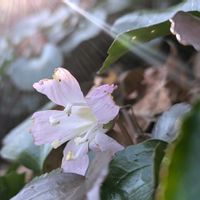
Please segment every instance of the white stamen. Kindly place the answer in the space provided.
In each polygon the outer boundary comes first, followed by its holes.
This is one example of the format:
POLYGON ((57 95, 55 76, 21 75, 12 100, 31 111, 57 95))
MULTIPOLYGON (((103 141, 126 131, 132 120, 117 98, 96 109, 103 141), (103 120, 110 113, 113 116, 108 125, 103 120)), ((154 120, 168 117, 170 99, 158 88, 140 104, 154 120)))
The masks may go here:
POLYGON ((72 151, 68 151, 67 156, 66 154, 66 159, 67 161, 72 160, 74 159, 74 155, 72 151))
POLYGON ((50 124, 53 126, 57 125, 61 122, 59 120, 51 116, 50 115, 49 120, 50 124))
POLYGON ((51 144, 54 149, 58 148, 61 144, 62 143, 58 140, 54 140, 51 144))
POLYGON ((57 68, 54 72, 53 76, 52 76, 54 80, 59 81, 57 82, 61 82, 61 77, 60 73, 58 69, 57 68))
POLYGON ((69 104, 71 103, 67 104, 67 105, 64 110, 64 111, 69 117, 71 115, 72 111, 72 107, 75 106, 79 106, 84 107, 82 106, 87 106, 87 104, 83 102, 84 103, 77 103, 69 104))
POLYGON ((70 116, 72 111, 72 104, 69 104, 65 107, 64 112, 69 116, 70 116))

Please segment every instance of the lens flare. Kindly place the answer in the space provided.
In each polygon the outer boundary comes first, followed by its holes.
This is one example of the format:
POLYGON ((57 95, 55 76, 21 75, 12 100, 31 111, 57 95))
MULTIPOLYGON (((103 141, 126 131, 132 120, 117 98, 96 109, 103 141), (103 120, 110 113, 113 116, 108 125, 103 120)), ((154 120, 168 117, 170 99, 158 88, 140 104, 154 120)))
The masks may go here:
POLYGON ((6 26, 14 23, 21 18, 27 16, 27 15, 40 10, 45 7, 53 7, 52 5, 59 1, 57 0, 16 0, 1 0, 0 3, 0 25, 6 26))
MULTIPOLYGON (((154 49, 148 45, 136 41, 137 38, 132 38, 132 45, 129 46, 129 50, 147 62, 155 67, 164 65, 163 64, 163 63, 168 57, 161 52, 159 52, 154 49)), ((87 11, 78 6, 79 5, 70 0, 63 0, 63 2, 76 12, 94 24, 109 35, 114 39, 117 37, 117 33, 113 31, 111 25, 100 20, 95 16, 87 11)), ((187 66, 183 63, 174 59, 171 61, 176 64, 177 70, 184 71, 184 73, 190 73, 187 66)), ((123 37, 121 37, 120 42, 125 45, 129 44, 130 42, 130 38, 128 35, 124 34, 123 33, 123 37)), ((175 72, 171 72, 170 76, 172 76, 170 78, 179 83, 179 76, 180 75, 175 72)), ((190 87, 191 83, 187 80, 182 80, 182 84, 183 83, 190 87)))

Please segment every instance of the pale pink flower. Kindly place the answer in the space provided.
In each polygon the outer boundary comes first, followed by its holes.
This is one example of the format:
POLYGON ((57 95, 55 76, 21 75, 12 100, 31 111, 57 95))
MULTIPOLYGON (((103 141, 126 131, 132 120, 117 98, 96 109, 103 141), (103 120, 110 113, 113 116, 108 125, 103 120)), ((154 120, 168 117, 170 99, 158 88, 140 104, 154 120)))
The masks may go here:
POLYGON ((88 150, 90 149, 94 151, 111 151, 113 154, 118 151, 123 149, 123 147, 113 139, 105 134, 108 130, 103 128, 103 125, 108 123, 116 117, 119 111, 119 106, 116 105, 113 100, 111 94, 117 87, 113 85, 105 85, 92 89, 86 97, 84 97, 78 82, 70 73, 70 72, 63 68, 57 68, 53 75, 53 79, 44 79, 33 85, 34 88, 39 92, 46 95, 50 100, 59 105, 64 107, 63 111, 54 110, 40 111, 33 114, 33 124, 31 129, 31 133, 33 136, 35 144, 39 145, 49 143, 55 148, 56 148, 69 140, 64 150, 64 154, 62 162, 62 167, 64 171, 84 175, 89 165, 88 150))

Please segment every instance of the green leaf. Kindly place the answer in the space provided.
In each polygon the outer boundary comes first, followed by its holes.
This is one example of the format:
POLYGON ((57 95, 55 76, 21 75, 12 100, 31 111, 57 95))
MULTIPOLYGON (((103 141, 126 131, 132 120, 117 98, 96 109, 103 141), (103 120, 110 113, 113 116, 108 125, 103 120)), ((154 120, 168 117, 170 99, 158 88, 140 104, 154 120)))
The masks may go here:
MULTIPOLYGON (((32 122, 30 118, 29 118, 23 122, 15 128, 9 132, 7 136, 3 139, 3 146, 0 152, 1 157, 16 162, 25 166, 30 169, 31 169, 36 173, 41 173, 42 171, 44 162, 48 155, 52 149, 51 145, 47 144, 46 145, 36 146, 33 141, 33 139, 30 133, 29 132, 31 125, 32 127, 32 122)), ((55 105, 51 103, 47 103, 41 110, 43 110, 52 109, 55 105)))
POLYGON ((33 139, 31 135, 28 131, 30 129, 31 125, 31 121, 32 120, 28 119, 10 132, 4 139, 3 142, 3 146, 0 152, 0 155, 4 158, 13 161, 18 162, 23 165, 30 169, 34 170, 36 173, 40 173, 42 171, 44 162, 47 156, 51 150, 52 149, 50 145, 45 145, 37 146, 33 143, 33 139))
POLYGON ((147 42, 159 37, 166 35, 170 33, 169 27, 170 29, 170 23, 168 21, 148 27, 140 28, 135 30, 129 31, 124 34, 119 35, 115 41, 111 44, 111 46, 108 51, 108 56, 104 62, 103 66, 100 70, 99 73, 103 73, 110 65, 116 61, 121 57, 128 52, 129 49, 136 50, 136 48, 140 48, 142 52, 143 51, 146 50, 138 43, 141 42, 147 42))
POLYGON ((108 175, 102 187, 102 199, 107 200, 122 200, 126 199, 137 200, 151 200, 157 183, 157 174, 161 160, 162 160, 166 146, 166 143, 158 140, 149 140, 145 142, 140 144, 130 146, 124 150, 116 154, 115 158, 111 161, 108 175))
POLYGON ((94 159, 91 164, 85 177, 75 174, 67 173, 63 173, 61 169, 55 170, 48 174, 43 175, 34 179, 23 188, 12 200, 40 200, 38 199, 45 200, 78 200, 85 199, 86 196, 90 194, 91 195, 91 199, 98 200, 99 194, 98 192, 101 184, 103 181, 106 174, 111 155, 109 152, 102 152, 96 154, 94 159))
POLYGON ((40 199, 45 200, 61 200, 65 199, 66 200, 70 200, 73 195, 74 195, 84 182, 84 177, 79 175, 73 174, 64 173, 60 170, 55 170, 51 172, 52 173, 42 175, 42 176, 34 178, 31 182, 26 185, 16 196, 11 199, 14 200, 36 200, 40 199))
MULTIPOLYGON (((176 12, 182 10, 187 12, 190 11, 200 11, 200 0, 187 0, 185 2, 165 10, 157 11, 145 11, 137 12, 128 15, 118 20, 118 22, 114 25, 113 30, 119 34, 111 45, 108 51, 108 56, 104 62, 102 67, 99 71, 99 73, 103 73, 109 66, 120 58, 130 50, 138 52, 136 48, 141 48, 141 42, 147 42, 159 37, 167 35, 170 33, 170 24, 168 20, 174 16, 176 12)), ((139 49, 138 55, 142 54, 141 49, 139 49)), ((145 51, 145 47, 142 46, 142 51, 145 51)))
POLYGON ((193 108, 189 115, 184 119, 181 131, 180 136, 176 142, 168 147, 166 155, 163 164, 161 168, 161 179, 159 187, 157 193, 157 200, 196 200, 200 198, 200 169, 199 171, 200 163, 200 144, 199 146, 200 138, 200 101, 193 108))
POLYGON ((9 172, 5 175, 1 177, 0 178, 0 194, 1 200, 8 200, 13 196, 24 186, 25 182, 25 175, 23 174, 18 174, 14 171, 10 171, 12 172, 9 172))

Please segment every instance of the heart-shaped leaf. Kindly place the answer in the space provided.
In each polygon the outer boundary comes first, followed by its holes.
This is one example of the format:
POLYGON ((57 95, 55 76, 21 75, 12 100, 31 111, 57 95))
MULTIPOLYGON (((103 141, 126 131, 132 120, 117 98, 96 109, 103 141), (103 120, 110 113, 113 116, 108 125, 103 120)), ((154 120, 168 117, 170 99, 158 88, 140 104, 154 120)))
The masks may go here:
POLYGON ((11 199, 14 200, 63 200, 71 200, 71 198, 78 190, 84 182, 84 177, 79 175, 73 174, 64 173, 60 170, 55 170, 48 174, 45 174, 39 177, 37 177, 23 188, 16 196, 11 199))
POLYGON ((85 177, 75 174, 67 173, 63 173, 61 169, 55 170, 48 174, 45 174, 39 177, 37 177, 23 188, 16 196, 11 199, 13 200, 71 200, 79 200, 87 198, 89 200, 94 200, 92 199, 99 200, 99 190, 102 182, 107 174, 109 161, 110 161, 111 155, 109 152, 104 152, 102 153, 97 153, 92 161, 87 173, 85 177))
POLYGON ((121 199, 142 200, 151 200, 157 183, 157 179, 156 179, 159 166, 164 154, 164 151, 166 147, 166 143, 158 140, 149 140, 143 143, 131 146, 122 151, 117 153, 115 158, 111 161, 110 166, 109 173, 102 187, 102 199, 107 200, 121 199))

